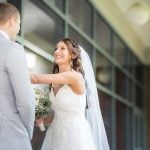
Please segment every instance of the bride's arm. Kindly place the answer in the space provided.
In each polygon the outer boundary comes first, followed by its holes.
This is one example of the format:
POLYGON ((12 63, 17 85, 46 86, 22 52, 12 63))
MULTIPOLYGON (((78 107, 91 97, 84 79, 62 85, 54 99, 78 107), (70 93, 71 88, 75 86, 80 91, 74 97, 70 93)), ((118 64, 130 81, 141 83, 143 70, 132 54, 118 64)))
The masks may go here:
POLYGON ((73 71, 69 71, 67 72, 60 73, 54 74, 38 74, 30 73, 31 82, 34 84, 52 84, 50 83, 57 84, 68 84, 73 85, 82 80, 81 74, 74 71, 73 73, 73 71))
POLYGON ((83 93, 85 88, 83 80, 84 80, 81 74, 75 71, 67 71, 69 72, 65 72, 54 74, 32 74, 32 73, 30 74, 31 80, 32 83, 37 84, 67 84, 71 86, 73 90, 80 94, 81 93, 83 93))

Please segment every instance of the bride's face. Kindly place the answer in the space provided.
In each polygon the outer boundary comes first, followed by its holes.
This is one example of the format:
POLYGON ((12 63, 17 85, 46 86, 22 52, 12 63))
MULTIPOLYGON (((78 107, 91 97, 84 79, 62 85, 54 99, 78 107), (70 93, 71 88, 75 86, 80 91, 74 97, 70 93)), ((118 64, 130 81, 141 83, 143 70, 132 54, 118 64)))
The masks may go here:
POLYGON ((66 65, 70 65, 71 57, 71 55, 65 43, 61 41, 62 42, 59 42, 56 46, 54 54, 55 59, 55 63, 58 65, 65 64, 66 65))

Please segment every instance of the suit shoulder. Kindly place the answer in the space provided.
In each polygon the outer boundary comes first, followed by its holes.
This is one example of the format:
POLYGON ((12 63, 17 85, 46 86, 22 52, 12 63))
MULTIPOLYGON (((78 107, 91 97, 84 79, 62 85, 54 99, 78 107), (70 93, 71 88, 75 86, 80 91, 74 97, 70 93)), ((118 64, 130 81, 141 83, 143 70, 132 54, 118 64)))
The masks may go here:
POLYGON ((8 40, 4 38, 0 38, 0 45, 1 53, 2 55, 0 56, 3 56, 5 59, 9 54, 13 53, 11 54, 16 53, 21 53, 21 54, 25 53, 23 46, 22 46, 19 44, 15 42, 8 40))
POLYGON ((16 55, 17 56, 18 54, 18 57, 26 54, 25 53, 23 46, 18 43, 11 41, 9 41, 8 46, 9 47, 8 50, 8 55, 16 55))
POLYGON ((14 50, 12 49, 21 50, 22 49, 23 51, 23 46, 16 42, 10 41, 9 42, 10 49, 14 50))
POLYGON ((25 56, 25 52, 23 46, 15 42, 11 41, 9 41, 7 45, 8 45, 8 49, 7 56, 8 60, 10 57, 10 59, 19 57, 22 58, 25 56))

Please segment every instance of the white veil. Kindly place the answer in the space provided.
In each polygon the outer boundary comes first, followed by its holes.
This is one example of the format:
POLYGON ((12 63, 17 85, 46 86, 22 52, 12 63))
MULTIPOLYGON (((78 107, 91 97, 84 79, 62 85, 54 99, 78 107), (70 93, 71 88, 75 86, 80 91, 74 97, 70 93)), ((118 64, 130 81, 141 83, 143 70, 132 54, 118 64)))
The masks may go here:
POLYGON ((81 47, 80 46, 81 53, 81 57, 83 69, 85 73, 85 82, 86 86, 87 100, 88 109, 86 109, 86 116, 89 123, 91 127, 92 131, 92 132, 97 149, 98 150, 109 150, 109 145, 107 139, 106 133, 103 121, 100 109, 99 100, 97 90, 94 73, 90 59, 86 51, 81 47))

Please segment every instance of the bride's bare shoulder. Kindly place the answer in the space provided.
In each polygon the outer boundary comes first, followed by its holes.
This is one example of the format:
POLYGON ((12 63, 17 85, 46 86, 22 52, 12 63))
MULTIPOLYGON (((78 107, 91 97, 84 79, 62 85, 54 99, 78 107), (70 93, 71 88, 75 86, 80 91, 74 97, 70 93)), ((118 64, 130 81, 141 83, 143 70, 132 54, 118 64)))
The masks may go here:
POLYGON ((81 73, 74 70, 71 71, 74 76, 79 79, 83 80, 83 75, 81 73))

